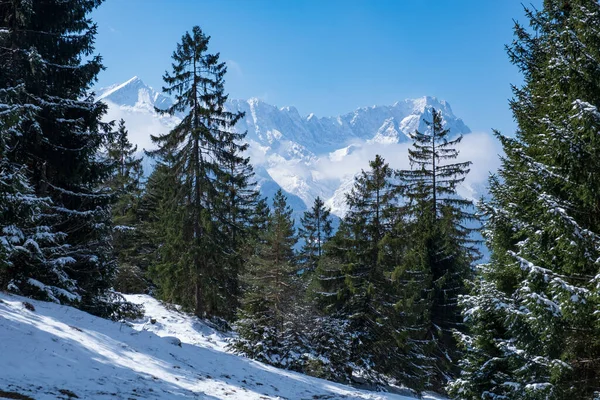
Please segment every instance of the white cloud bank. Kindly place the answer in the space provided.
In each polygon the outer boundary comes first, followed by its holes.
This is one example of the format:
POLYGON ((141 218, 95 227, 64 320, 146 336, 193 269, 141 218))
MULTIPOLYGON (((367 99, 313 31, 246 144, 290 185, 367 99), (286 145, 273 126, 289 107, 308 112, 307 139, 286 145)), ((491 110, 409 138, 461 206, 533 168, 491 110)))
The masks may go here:
MULTIPOLYGON (((353 177, 363 169, 369 169, 369 161, 373 160, 378 153, 393 169, 410 169, 408 154, 411 143, 388 144, 363 142, 354 144, 330 153, 323 154, 308 162, 297 160, 285 160, 279 157, 265 157, 264 151, 251 151, 258 156, 252 159, 255 165, 264 165, 277 183, 285 189, 301 197, 309 207, 317 195, 327 200, 334 213, 341 215, 345 210, 341 203, 344 198, 343 193, 350 189, 353 177)), ((465 180, 458 190, 462 197, 476 200, 486 193, 488 176, 497 170, 500 164, 501 145, 495 137, 488 133, 471 133, 465 135, 458 146, 459 158, 450 162, 472 161, 470 171, 465 180)))

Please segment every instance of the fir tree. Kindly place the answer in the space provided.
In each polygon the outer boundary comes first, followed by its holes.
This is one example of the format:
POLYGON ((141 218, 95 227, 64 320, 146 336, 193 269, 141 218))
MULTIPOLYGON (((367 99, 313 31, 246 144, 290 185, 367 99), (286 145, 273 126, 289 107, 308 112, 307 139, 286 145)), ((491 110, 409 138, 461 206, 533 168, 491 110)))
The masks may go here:
POLYGON ((257 201, 254 213, 252 215, 250 225, 250 236, 254 242, 261 242, 264 237, 263 234, 267 227, 271 212, 266 198, 261 198, 257 201))
POLYGON ((314 202, 312 209, 305 212, 301 220, 301 227, 299 230, 299 238, 304 241, 300 254, 301 262, 306 272, 310 272, 315 270, 318 263, 323 254, 323 247, 332 234, 332 224, 330 216, 330 210, 326 208, 321 198, 317 197, 314 202))
POLYGON ((430 129, 426 132, 415 131, 413 148, 409 149, 410 170, 398 171, 399 188, 407 203, 399 209, 404 218, 400 221, 406 254, 400 259, 394 275, 406 288, 398 305, 400 311, 406 321, 402 323, 407 349, 413 371, 411 380, 417 387, 441 389, 449 377, 456 373, 459 356, 453 336, 455 330, 463 330, 457 297, 465 292, 465 282, 471 278, 471 264, 477 257, 476 243, 467 224, 477 219, 472 210, 472 202, 459 197, 456 192, 456 186, 464 180, 469 171, 470 162, 450 162, 458 157, 457 146, 463 136, 448 139, 449 130, 444 129, 441 112, 431 109, 432 121, 424 120, 430 129))
POLYGON ((286 349, 286 334, 290 333, 286 328, 294 292, 295 257, 293 247, 297 240, 295 235, 291 209, 288 205, 282 191, 278 190, 273 199, 273 205, 266 229, 262 234, 256 252, 250 259, 244 277, 246 288, 237 324, 240 338, 233 346, 236 350, 253 358, 281 366, 286 366, 288 349, 286 349))
POLYGON ((114 222, 116 226, 122 226, 131 227, 134 223, 136 206, 142 191, 142 181, 143 173, 141 157, 136 157, 137 147, 130 142, 128 136, 128 132, 125 126, 125 121, 121 119, 114 137, 106 146, 107 150, 108 159, 111 163, 112 169, 110 177, 106 183, 115 193, 118 199, 112 208, 114 222))
POLYGON ((136 157, 137 147, 129 141, 125 121, 121 119, 118 124, 117 131, 106 146, 108 159, 112 166, 112 173, 106 184, 115 194, 116 198, 112 206, 113 232, 113 246, 119 266, 117 278, 115 282, 116 289, 122 292, 140 292, 145 286, 143 272, 136 264, 140 234, 138 227, 138 210, 142 192, 142 179, 143 175, 142 158, 136 157))
POLYGON ((147 269, 152 282, 159 283, 157 290, 158 296, 166 301, 179 304, 187 309, 193 309, 195 303, 194 292, 195 278, 192 270, 188 268, 189 258, 184 237, 185 233, 184 215, 185 211, 181 198, 182 185, 173 167, 172 156, 164 151, 148 179, 139 209, 141 242, 138 246, 139 255, 136 263, 143 270, 147 269))
POLYGON ((52 259, 52 250, 59 239, 49 226, 40 225, 43 212, 47 212, 50 199, 36 197, 28 178, 27 167, 12 160, 15 149, 19 142, 20 134, 19 122, 23 120, 23 113, 28 113, 27 108, 17 105, 9 105, 10 97, 23 88, 0 89, 0 163, 0 288, 20 291, 24 294, 32 295, 37 294, 59 302, 65 283, 70 283, 67 288, 73 290, 75 284, 67 280, 61 272, 47 267, 52 259))
MULTIPOLYGON (((110 168, 98 155, 98 151, 105 140, 106 126, 99 121, 106 109, 105 105, 95 101, 89 90, 102 66, 100 57, 93 54, 93 44, 96 28, 87 15, 102 2, 98 0, 80 1, 50 1, 40 2, 3 2, 0 7, 0 56, 3 66, 0 76, 0 91, 13 93, 7 104, 11 107, 20 107, 28 111, 21 114, 18 125, 19 145, 13 148, 10 157, 12 164, 27 167, 21 171, 26 173, 34 194, 39 198, 50 198, 49 207, 36 223, 40 226, 52 226, 54 238, 61 241, 54 244, 52 260, 44 263, 44 269, 59 278, 52 285, 64 289, 62 300, 78 302, 87 310, 100 314, 110 314, 111 308, 106 301, 115 267, 111 249, 111 232, 109 204, 111 197, 102 187, 110 168)), ((34 272, 24 284, 35 282, 35 286, 42 287, 34 272)))
POLYGON ((499 173, 490 180, 491 200, 482 206, 487 218, 485 237, 492 252, 490 263, 482 266, 480 277, 471 295, 464 298, 465 314, 471 333, 461 337, 466 352, 462 376, 450 385, 451 393, 457 398, 566 399, 596 399, 600 397, 600 338, 598 282, 600 277, 600 182, 596 176, 600 166, 598 133, 600 129, 600 30, 600 4, 595 0, 547 0, 542 10, 527 10, 532 31, 516 23, 515 40, 508 50, 511 61, 518 66, 525 78, 523 87, 515 87, 511 107, 518 124, 516 136, 512 138, 497 134, 505 152, 499 173))
POLYGON ((222 310, 219 314, 229 319, 233 318, 238 307, 241 294, 239 276, 248 260, 249 254, 246 250, 252 239, 251 235, 252 227, 257 212, 261 212, 260 206, 259 193, 255 190, 254 173, 249 158, 243 155, 249 144, 240 145, 236 142, 242 138, 238 135, 222 134, 225 141, 225 150, 221 167, 223 172, 217 182, 221 200, 216 203, 221 208, 215 213, 220 216, 219 221, 220 229, 228 242, 224 252, 217 278, 223 288, 220 293, 221 299, 217 302, 222 310))
POLYGON ((345 376, 347 380, 353 379, 353 369, 376 380, 382 371, 380 367, 382 360, 392 357, 394 349, 386 348, 389 343, 389 317, 393 312, 393 292, 389 289, 391 284, 386 266, 381 263, 380 244, 389 228, 389 219, 393 210, 394 190, 390 182, 393 172, 379 155, 370 164, 370 170, 364 171, 356 178, 354 187, 347 197, 347 203, 350 209, 336 234, 327 247, 326 253, 317 270, 316 300, 329 315, 345 323, 352 334, 352 339, 347 350, 350 364, 337 366, 337 375, 345 376))
MULTIPOLYGON (((232 238, 241 225, 231 218, 239 214, 243 206, 230 201, 241 201, 243 186, 248 185, 248 161, 239 154, 246 148, 240 142, 246 135, 233 132, 233 126, 244 114, 227 112, 223 107, 227 98, 224 92, 225 63, 219 62, 219 54, 207 53, 209 38, 196 25, 191 34, 186 32, 173 55, 172 72, 164 75, 165 84, 164 91, 175 96, 175 103, 165 112, 172 114, 179 112, 186 113, 181 122, 167 134, 152 138, 162 151, 169 150, 173 158, 172 167, 181 183, 182 189, 179 193, 179 206, 183 207, 181 237, 174 238, 179 248, 179 240, 183 242, 179 257, 190 271, 180 275, 188 280, 177 284, 193 283, 194 310, 198 316, 211 315, 222 315, 230 309, 222 304, 223 299, 236 294, 226 292, 232 285, 223 281, 224 272, 220 269, 232 264, 222 262, 237 250, 232 238)), ((179 279, 172 275, 161 273, 163 279, 179 279)), ((171 282, 159 281, 160 285, 177 286, 171 282)), ((182 298, 176 300, 181 303, 186 300, 182 298)), ((188 296, 187 291, 180 296, 188 296)))

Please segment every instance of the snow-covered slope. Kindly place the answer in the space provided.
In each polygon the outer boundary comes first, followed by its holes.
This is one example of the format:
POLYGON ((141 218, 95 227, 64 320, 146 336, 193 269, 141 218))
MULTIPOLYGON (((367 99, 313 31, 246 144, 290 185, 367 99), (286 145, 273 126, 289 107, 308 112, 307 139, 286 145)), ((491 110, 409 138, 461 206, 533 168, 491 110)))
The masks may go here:
MULTIPOLYGON (((364 107, 340 116, 319 118, 313 114, 304 117, 293 107, 276 107, 258 99, 228 101, 227 108, 234 111, 243 111, 245 116, 236 127, 239 131, 248 131, 246 140, 250 143, 249 156, 258 173, 258 180, 262 187, 274 193, 273 188, 283 188, 296 206, 296 211, 301 212, 319 196, 331 204, 334 215, 343 216, 345 210, 344 195, 350 187, 355 174, 368 167, 368 161, 373 159, 376 154, 382 154, 393 168, 408 167, 406 152, 410 141, 408 136, 416 130, 425 131, 427 127, 423 120, 431 120, 431 112, 433 108, 442 112, 445 127, 454 135, 469 134, 470 130, 461 119, 455 116, 449 104, 430 96, 417 99, 400 101, 390 106, 364 107)), ((108 120, 125 118, 133 142, 141 148, 152 148, 149 136, 166 132, 179 121, 177 116, 158 115, 155 111, 155 107, 163 109, 171 105, 171 100, 143 83, 139 78, 135 77, 124 83, 98 90, 98 97, 109 105, 108 120)), ((484 159, 489 160, 491 155, 486 154, 484 159)), ((479 186, 466 181, 472 187, 479 186)))
POLYGON ((32 300, 0 292, 0 397, 36 399, 40 400, 61 398, 100 399, 169 399, 178 398, 201 399, 388 399, 405 400, 409 398, 398 394, 369 392, 279 369, 228 353, 226 349, 227 336, 216 331, 199 320, 164 306, 154 299, 145 295, 127 296, 130 301, 144 305, 146 314, 142 320, 128 324, 104 320, 70 307, 32 300), (31 311, 26 308, 24 302, 28 302, 36 309, 31 311), (28 397, 15 397, 17 393, 28 397))

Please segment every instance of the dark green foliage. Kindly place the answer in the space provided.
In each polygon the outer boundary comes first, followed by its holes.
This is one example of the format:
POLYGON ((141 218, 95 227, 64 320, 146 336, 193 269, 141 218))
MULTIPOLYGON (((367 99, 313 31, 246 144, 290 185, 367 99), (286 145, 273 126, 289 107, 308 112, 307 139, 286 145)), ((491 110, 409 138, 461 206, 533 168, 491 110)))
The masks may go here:
POLYGON ((459 355, 453 335, 455 330, 463 330, 458 297, 465 292, 465 284, 472 276, 471 265, 478 255, 471 229, 466 227, 467 223, 476 220, 470 201, 459 197, 456 192, 456 186, 464 180, 469 171, 470 162, 450 162, 458 156, 456 147, 463 137, 448 138, 449 131, 443 128, 443 120, 440 112, 432 109, 432 120, 426 122, 430 129, 426 132, 415 132, 413 148, 408 151, 412 169, 398 171, 399 187, 406 202, 400 209, 402 216, 401 227, 397 228, 404 254, 400 257, 393 277, 402 284, 402 299, 397 305, 402 316, 401 329, 404 338, 409 361, 404 373, 411 376, 408 383, 417 388, 433 388, 439 391, 450 377, 456 374, 459 355))
POLYGON ((332 234, 332 224, 330 216, 330 210, 326 208, 321 198, 317 197, 314 202, 312 209, 305 212, 301 220, 302 227, 299 230, 299 237, 304 243, 299 255, 301 264, 303 266, 304 272, 308 273, 314 271, 319 261, 323 254, 323 247, 332 234))
POLYGON ((362 172, 356 179, 354 187, 347 197, 347 202, 350 209, 338 231, 327 246, 326 255, 318 267, 314 294, 317 302, 329 316, 338 320, 340 325, 345 325, 352 336, 348 346, 348 364, 333 366, 336 375, 348 380, 354 379, 357 372, 372 379, 379 379, 385 361, 394 357, 394 348, 389 346, 393 340, 393 330, 389 329, 389 317, 393 314, 394 294, 386 267, 381 261, 380 243, 389 228, 389 224, 393 207, 394 191, 390 181, 393 172, 379 155, 370 164, 371 170, 362 172))
POLYGON ((139 293, 144 291, 146 287, 143 270, 137 265, 141 235, 139 228, 139 221, 138 210, 142 193, 142 178, 143 174, 142 158, 136 158, 137 146, 130 144, 124 120, 120 120, 114 136, 106 146, 108 159, 112 166, 112 173, 106 184, 116 195, 112 208, 113 230, 113 247, 118 264, 118 272, 115 282, 115 289, 121 292, 130 293, 139 293))
POLYGON ((297 240, 295 234, 291 208, 286 204, 286 199, 280 189, 274 197, 272 209, 266 227, 262 233, 254 255, 250 257, 244 276, 246 286, 238 321, 239 340, 233 345, 236 350, 251 357, 280 366, 286 366, 288 353, 295 340, 289 336, 297 333, 290 318, 294 298, 298 292, 295 276, 296 266, 293 247, 297 240))
MULTIPOLYGON (((225 141, 225 150, 221 164, 222 173, 217 181, 220 199, 216 204, 215 214, 219 216, 218 221, 219 228, 227 241, 227 245, 223 246, 224 254, 221 260, 221 265, 217 272, 216 280, 224 289, 219 293, 220 299, 218 303, 221 310, 218 314, 229 319, 233 318, 238 307, 241 294, 239 278, 244 266, 248 261, 250 254, 247 250, 249 245, 255 237, 252 236, 252 230, 255 223, 263 217, 258 191, 255 190, 254 174, 249 158, 243 156, 243 152, 248 148, 247 144, 239 145, 238 143, 242 136, 237 135, 222 135, 225 141)), ((237 114, 237 118, 244 114, 237 114)))
MULTIPOLYGON (((189 250, 184 237, 184 218, 185 210, 181 203, 180 194, 183 189, 170 161, 159 161, 148 179, 146 190, 140 208, 142 223, 141 229, 145 240, 144 255, 140 265, 147 265, 153 282, 158 283, 157 294, 166 301, 179 304, 186 309, 193 309, 195 305, 195 298, 194 287, 198 278, 189 267, 189 250)), ((165 160, 170 160, 170 156, 165 156, 165 160)))
POLYGON ((597 399, 600 395, 600 338, 598 282, 600 275, 600 180, 596 177, 600 167, 600 112, 600 4, 595 0, 546 0, 542 10, 527 10, 531 31, 516 23, 515 40, 508 50, 512 62, 519 67, 525 78, 523 87, 515 87, 511 106, 519 127, 514 139, 498 134, 505 153, 500 170, 490 181, 491 200, 483 206, 487 219, 486 239, 492 251, 490 264, 482 266, 480 277, 471 295, 464 298, 465 313, 471 332, 461 338, 466 351, 462 376, 449 387, 456 398, 478 399, 485 395, 489 398, 536 399, 597 399))
MULTIPOLYGON (((10 158, 20 136, 18 125, 25 107, 13 106, 7 104, 10 99, 10 90, 0 92, 0 158, 0 288, 18 290, 15 282, 27 282, 28 278, 33 277, 48 284, 56 281, 60 278, 55 276, 45 267, 51 257, 50 253, 53 246, 53 242, 58 239, 48 226, 39 225, 42 213, 49 208, 49 200, 37 197, 28 179, 26 166, 17 163, 10 158)), ((50 293, 54 296, 56 289, 50 293)))
POLYGON ((251 238, 255 241, 261 242, 261 238, 264 236, 263 234, 267 228, 270 217, 271 212, 266 198, 260 198, 257 202, 254 212, 251 218, 250 225, 250 234, 251 238))
MULTIPOLYGON (((390 268, 395 295, 395 312, 390 320, 390 325, 394 330, 395 346, 397 346, 397 357, 385 364, 386 373, 414 390, 430 389, 438 372, 437 364, 446 361, 435 356, 434 351, 438 337, 432 333, 431 318, 433 290, 431 267, 435 254, 434 237, 431 224, 416 223, 418 217, 417 213, 410 222, 402 220, 395 225, 381 242, 383 262, 390 268)), ((431 209, 427 207, 423 212, 429 214, 431 209)), ((419 209, 413 208, 413 213, 419 209)))
POLYGON ((112 210, 115 226, 121 226, 130 227, 134 225, 137 207, 142 191, 142 179, 143 175, 142 162, 142 158, 136 157, 137 149, 129 140, 124 120, 120 119, 117 130, 114 134, 114 138, 106 145, 108 158, 112 168, 110 177, 106 183, 115 193, 118 199, 113 206, 112 210))
POLYGON ((219 62, 219 55, 207 53, 209 38, 198 27, 194 27, 192 33, 186 33, 173 54, 172 72, 164 74, 165 92, 175 96, 174 105, 164 112, 171 114, 178 112, 186 113, 181 122, 167 134, 151 138, 160 147, 152 155, 159 156, 170 155, 169 167, 177 180, 175 198, 171 200, 169 220, 162 246, 168 254, 161 254, 162 261, 153 267, 161 293, 169 293, 169 300, 188 305, 190 298, 194 298, 193 308, 198 316, 231 316, 235 307, 238 290, 237 277, 244 259, 239 252, 245 239, 255 195, 250 188, 252 173, 248 160, 241 155, 247 146, 240 143, 246 133, 237 133, 232 129, 244 113, 230 113, 223 108, 228 97, 224 92, 225 63, 219 62))
POLYGON ((2 65, 0 76, 0 88, 10 108, 23 110, 15 127, 19 140, 11 149, 9 161, 27 175, 33 193, 40 198, 48 199, 48 207, 35 223, 40 226, 52 227, 53 243, 48 245, 52 247, 53 259, 42 263, 39 268, 32 269, 28 261, 21 260, 13 265, 16 269, 28 272, 16 282, 21 292, 51 297, 61 293, 61 300, 80 301, 82 308, 98 314, 110 314, 106 292, 110 288, 115 266, 111 248, 111 233, 109 205, 111 197, 102 187, 110 166, 98 156, 98 149, 105 142, 107 127, 99 121, 106 109, 106 105, 94 101, 89 89, 102 67, 100 57, 93 54, 93 42, 97 27, 86 16, 100 4, 99 0, 50 1, 0 3, 0 58, 2 65), (40 285, 28 285, 38 278, 47 286, 40 292, 40 285))

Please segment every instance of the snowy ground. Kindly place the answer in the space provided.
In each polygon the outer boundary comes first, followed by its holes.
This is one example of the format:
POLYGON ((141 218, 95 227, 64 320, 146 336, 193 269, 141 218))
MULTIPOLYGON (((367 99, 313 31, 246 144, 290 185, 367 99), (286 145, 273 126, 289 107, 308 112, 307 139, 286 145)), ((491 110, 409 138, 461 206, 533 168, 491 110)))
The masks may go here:
POLYGON ((146 316, 131 326, 98 318, 73 308, 29 299, 0 292, 0 398, 16 393, 30 397, 11 397, 27 399, 85 398, 90 399, 165 399, 182 398, 205 399, 384 399, 405 400, 409 398, 396 394, 364 391, 295 373, 274 368, 227 352, 226 337, 195 318, 165 307, 153 298, 143 295, 126 296, 130 301, 144 304, 146 316), (36 311, 25 309, 24 301, 31 303, 36 311), (150 323, 151 318, 156 320, 155 324, 150 323))

